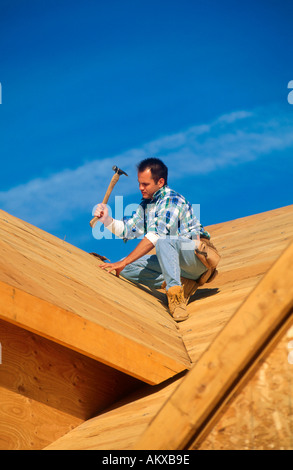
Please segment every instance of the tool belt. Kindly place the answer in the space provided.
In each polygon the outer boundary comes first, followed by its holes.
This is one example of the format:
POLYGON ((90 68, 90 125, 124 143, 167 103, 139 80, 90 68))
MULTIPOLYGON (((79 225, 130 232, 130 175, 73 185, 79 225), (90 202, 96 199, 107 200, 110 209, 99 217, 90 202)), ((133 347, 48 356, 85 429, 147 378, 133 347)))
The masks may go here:
POLYGON ((200 286, 206 283, 210 282, 217 276, 218 272, 216 268, 221 258, 216 248, 208 238, 200 236, 200 241, 198 246, 195 250, 195 253, 199 260, 207 267, 207 271, 196 281, 200 286))

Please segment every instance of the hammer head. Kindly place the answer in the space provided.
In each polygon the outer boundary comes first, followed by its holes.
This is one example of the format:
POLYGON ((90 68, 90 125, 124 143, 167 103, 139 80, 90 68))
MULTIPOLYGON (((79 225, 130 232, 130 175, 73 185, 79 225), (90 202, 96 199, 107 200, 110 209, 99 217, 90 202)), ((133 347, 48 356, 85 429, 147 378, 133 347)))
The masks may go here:
POLYGON ((120 169, 116 166, 113 166, 112 168, 115 173, 118 173, 118 175, 122 175, 123 174, 127 176, 128 176, 128 174, 124 172, 124 171, 120 169))

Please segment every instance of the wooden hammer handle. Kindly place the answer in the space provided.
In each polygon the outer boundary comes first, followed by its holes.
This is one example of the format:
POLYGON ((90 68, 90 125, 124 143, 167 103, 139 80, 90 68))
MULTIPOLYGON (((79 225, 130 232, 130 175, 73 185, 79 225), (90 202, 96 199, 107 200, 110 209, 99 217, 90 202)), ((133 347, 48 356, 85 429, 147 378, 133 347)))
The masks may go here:
MULTIPOLYGON (((112 178, 104 197, 103 201, 102 202, 103 204, 107 204, 108 201, 112 191, 114 187, 119 179, 120 175, 117 173, 115 173, 112 178)), ((98 217, 94 217, 90 222, 90 226, 93 228, 96 224, 99 219, 98 217)))

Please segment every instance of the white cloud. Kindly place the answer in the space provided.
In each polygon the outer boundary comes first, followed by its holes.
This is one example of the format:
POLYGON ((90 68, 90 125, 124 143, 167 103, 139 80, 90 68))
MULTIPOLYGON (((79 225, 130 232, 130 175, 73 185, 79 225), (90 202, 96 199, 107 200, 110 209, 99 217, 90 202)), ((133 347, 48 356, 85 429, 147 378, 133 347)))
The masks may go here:
POLYGON ((137 193, 135 165, 142 159, 153 156, 163 159, 169 167, 171 178, 179 178, 193 174, 208 173, 227 166, 236 165, 268 155, 273 151, 286 149, 293 146, 293 125, 286 115, 271 109, 259 109, 252 112, 239 111, 224 115, 210 123, 191 127, 185 131, 162 137, 147 143, 142 146, 104 160, 95 160, 75 169, 66 169, 47 178, 38 178, 4 192, 0 192, 0 207, 4 210, 32 223, 50 230, 54 229, 63 221, 73 219, 82 213, 91 211, 92 206, 101 199, 113 174, 111 169, 113 165, 117 165, 130 174, 130 178, 120 177, 118 193, 126 195, 137 193))

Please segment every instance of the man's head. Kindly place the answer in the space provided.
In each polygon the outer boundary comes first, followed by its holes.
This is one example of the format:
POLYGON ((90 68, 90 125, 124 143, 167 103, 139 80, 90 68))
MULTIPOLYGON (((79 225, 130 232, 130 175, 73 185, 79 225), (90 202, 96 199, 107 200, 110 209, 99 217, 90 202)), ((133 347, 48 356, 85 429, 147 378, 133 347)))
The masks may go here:
POLYGON ((139 188, 141 192, 144 199, 151 199, 155 193, 160 189, 167 184, 168 173, 168 169, 164 163, 160 160, 156 158, 149 158, 140 162, 137 167, 138 172, 138 176, 139 188))

